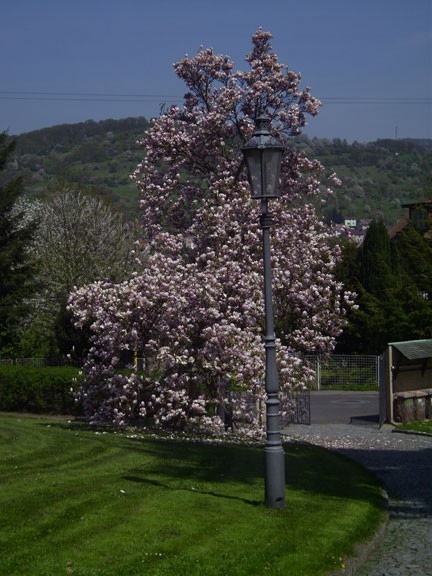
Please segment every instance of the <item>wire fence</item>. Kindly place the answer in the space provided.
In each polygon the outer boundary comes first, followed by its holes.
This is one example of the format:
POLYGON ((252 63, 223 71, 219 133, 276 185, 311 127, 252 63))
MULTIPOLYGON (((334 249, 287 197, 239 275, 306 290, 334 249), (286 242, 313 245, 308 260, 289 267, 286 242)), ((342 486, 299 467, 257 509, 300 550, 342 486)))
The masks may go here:
POLYGON ((380 357, 371 355, 331 355, 327 356, 305 356, 304 359, 311 367, 315 372, 315 390, 336 389, 349 389, 353 390, 365 387, 378 389, 380 384, 380 357))

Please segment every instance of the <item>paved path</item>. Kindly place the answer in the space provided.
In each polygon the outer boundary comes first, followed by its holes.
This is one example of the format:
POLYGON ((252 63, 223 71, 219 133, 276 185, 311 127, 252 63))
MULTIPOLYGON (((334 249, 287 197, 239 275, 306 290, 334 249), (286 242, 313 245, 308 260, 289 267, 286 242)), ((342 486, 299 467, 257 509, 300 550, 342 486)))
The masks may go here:
POLYGON ((377 424, 372 424, 369 418, 359 419, 353 424, 340 423, 316 424, 309 426, 292 426, 284 432, 290 436, 335 450, 363 464, 384 481, 389 497, 390 521, 381 545, 374 551, 365 565, 356 572, 356 576, 432 576, 432 437, 394 433, 390 426, 380 430, 377 424))
POLYGON ((378 422, 379 414, 379 392, 352 392, 330 391, 316 391, 311 393, 311 422, 314 424, 344 423, 349 424, 353 422, 378 422))

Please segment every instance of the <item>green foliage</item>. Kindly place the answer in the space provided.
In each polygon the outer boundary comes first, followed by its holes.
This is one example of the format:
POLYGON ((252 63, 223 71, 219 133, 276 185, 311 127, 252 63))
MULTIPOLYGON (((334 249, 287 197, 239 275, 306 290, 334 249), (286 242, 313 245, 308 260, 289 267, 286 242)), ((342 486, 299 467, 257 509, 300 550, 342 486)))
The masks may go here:
POLYGON ((16 341, 10 355, 18 358, 56 358, 64 356, 69 352, 64 353, 60 351, 56 341, 55 335, 52 329, 52 320, 51 315, 36 317, 36 314, 31 316, 30 322, 26 322, 17 330, 16 341))
POLYGON ((78 377, 78 369, 71 367, 50 367, 36 368, 32 367, 0 365, 0 410, 11 412, 25 412, 47 414, 76 414, 77 410, 71 390, 76 386, 74 379, 78 377))
POLYGON ((70 355, 77 360, 83 359, 89 347, 90 332, 87 328, 77 329, 72 322, 70 313, 66 309, 66 302, 59 302, 58 306, 45 310, 35 309, 17 330, 14 345, 10 352, 10 357, 25 358, 63 358, 70 355))
POLYGON ((380 485, 376 478, 359 465, 324 449, 294 444, 287 447, 286 458, 287 507, 282 510, 269 510, 264 505, 264 465, 262 448, 145 438, 129 432, 129 436, 89 431, 79 425, 69 425, 51 420, 0 416, 0 470, 1 576, 43 576, 65 574, 84 576, 246 576, 269 574, 276 576, 322 576, 341 567, 341 559, 352 553, 355 545, 373 534, 382 518, 383 502, 380 485))

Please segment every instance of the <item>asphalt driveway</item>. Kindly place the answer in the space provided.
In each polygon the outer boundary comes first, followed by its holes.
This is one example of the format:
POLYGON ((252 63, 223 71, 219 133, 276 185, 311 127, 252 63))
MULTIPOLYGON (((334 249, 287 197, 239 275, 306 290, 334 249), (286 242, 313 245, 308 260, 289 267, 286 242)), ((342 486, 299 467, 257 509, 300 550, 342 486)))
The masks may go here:
POLYGON ((379 418, 379 392, 315 391, 311 393, 311 424, 346 424, 357 423, 361 424, 374 423, 378 424, 379 418))

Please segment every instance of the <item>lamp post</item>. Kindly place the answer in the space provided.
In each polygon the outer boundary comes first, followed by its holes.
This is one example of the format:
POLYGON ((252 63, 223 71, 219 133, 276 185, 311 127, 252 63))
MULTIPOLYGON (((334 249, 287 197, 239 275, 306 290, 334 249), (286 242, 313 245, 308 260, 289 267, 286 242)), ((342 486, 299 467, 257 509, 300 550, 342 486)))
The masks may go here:
POLYGON ((272 220, 268 210, 268 200, 280 196, 279 180, 282 154, 284 150, 284 145, 270 134, 270 120, 266 117, 259 117, 256 122, 256 126, 253 136, 242 148, 248 174, 252 197, 261 201, 261 210, 260 221, 263 237, 264 285, 265 317, 265 350, 266 428, 265 463, 265 495, 266 505, 271 508, 281 508, 285 506, 285 457, 280 435, 280 413, 279 386, 276 359, 273 304, 272 299, 272 275, 270 251, 270 227, 272 220))

